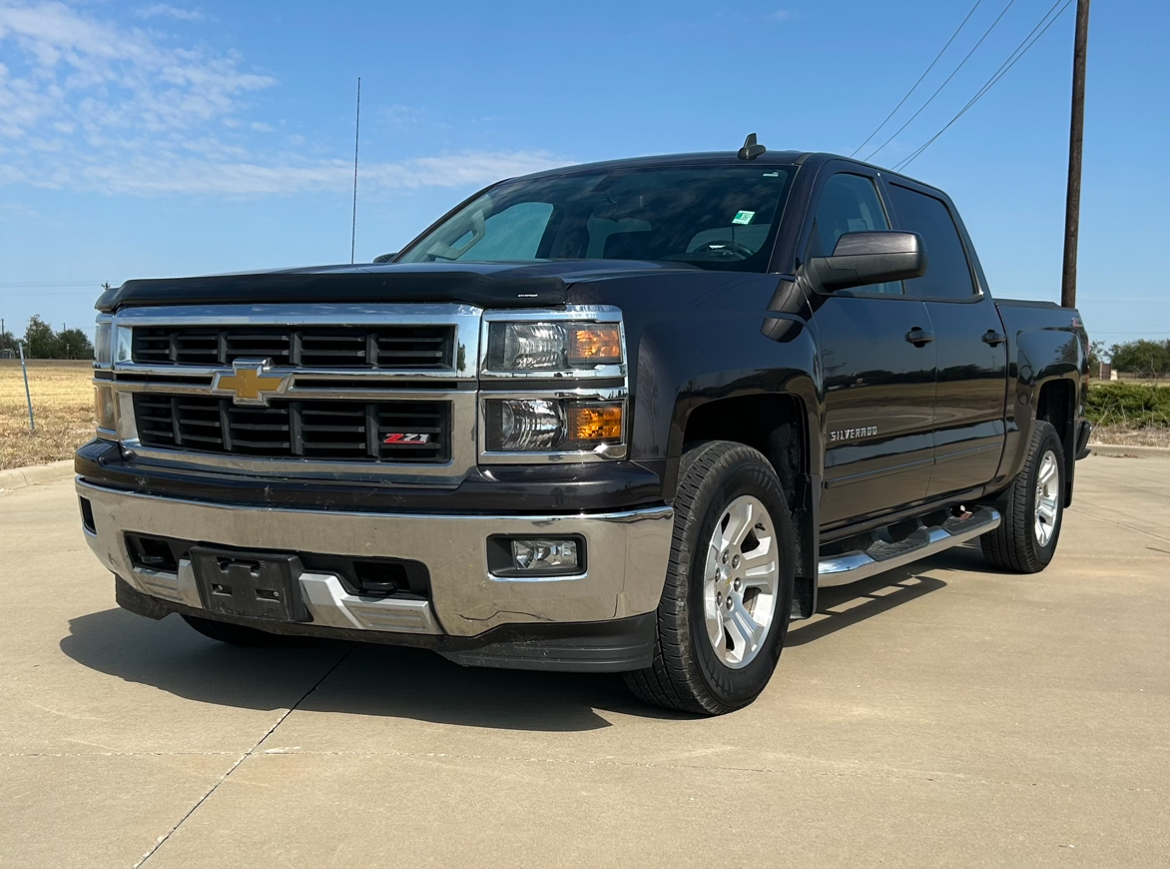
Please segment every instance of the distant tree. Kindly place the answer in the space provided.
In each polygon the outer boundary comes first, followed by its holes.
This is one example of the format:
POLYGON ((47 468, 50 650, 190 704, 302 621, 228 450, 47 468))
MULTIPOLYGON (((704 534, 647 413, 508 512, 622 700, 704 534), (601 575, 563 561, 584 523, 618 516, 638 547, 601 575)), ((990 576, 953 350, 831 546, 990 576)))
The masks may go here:
POLYGON ((9 331, 5 331, 0 334, 0 358, 4 358, 10 351, 13 355, 17 355, 16 342, 16 337, 9 331))
POLYGON ((94 355, 93 345, 84 331, 77 328, 62 330, 56 336, 58 344, 58 353, 66 359, 92 359, 94 355))
POLYGON ((25 335, 26 354, 31 358, 41 359, 60 358, 60 343, 57 335, 49 324, 45 323, 38 315, 33 315, 29 322, 25 335))
POLYGON ((1158 341, 1142 339, 1115 345, 1110 350, 1113 367, 1117 370, 1156 380, 1170 372, 1170 340, 1158 341))
POLYGON ((1090 342, 1089 355, 1089 368, 1093 377, 1099 376, 1103 359, 1102 358, 1105 354, 1105 343, 1099 340, 1090 342))

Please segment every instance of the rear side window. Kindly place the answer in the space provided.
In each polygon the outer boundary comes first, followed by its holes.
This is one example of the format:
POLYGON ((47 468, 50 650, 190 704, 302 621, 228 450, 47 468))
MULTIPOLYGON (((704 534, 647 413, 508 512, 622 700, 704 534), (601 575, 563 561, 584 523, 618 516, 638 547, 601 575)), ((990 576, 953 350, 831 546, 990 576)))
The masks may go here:
POLYGON ((905 281, 907 292, 912 296, 947 299, 968 299, 975 294, 975 287, 966 254, 955 223, 945 204, 939 199, 893 184, 890 187, 890 198, 901 230, 918 232, 924 240, 928 263, 927 272, 922 278, 905 281))
MULTIPOLYGON (((832 255, 839 238, 846 233, 870 231, 884 231, 890 228, 875 186, 871 179, 856 174, 840 173, 830 178, 823 189, 816 210, 814 222, 806 254, 809 258, 832 255)), ((855 292, 901 295, 904 291, 901 282, 891 282, 858 288, 855 292)))

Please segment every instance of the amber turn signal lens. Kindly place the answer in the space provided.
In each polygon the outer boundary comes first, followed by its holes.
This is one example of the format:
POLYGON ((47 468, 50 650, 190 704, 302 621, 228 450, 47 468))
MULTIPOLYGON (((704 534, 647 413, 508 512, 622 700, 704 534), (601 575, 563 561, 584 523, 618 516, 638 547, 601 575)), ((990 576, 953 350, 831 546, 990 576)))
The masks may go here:
POLYGON ((619 441, 622 434, 622 405, 607 405, 605 406, 579 406, 570 409, 570 424, 569 428, 576 440, 584 442, 619 441))
POLYGON ((571 327, 570 356, 569 360, 571 365, 588 364, 614 364, 622 362, 622 351, 619 325, 614 324, 592 324, 571 327))

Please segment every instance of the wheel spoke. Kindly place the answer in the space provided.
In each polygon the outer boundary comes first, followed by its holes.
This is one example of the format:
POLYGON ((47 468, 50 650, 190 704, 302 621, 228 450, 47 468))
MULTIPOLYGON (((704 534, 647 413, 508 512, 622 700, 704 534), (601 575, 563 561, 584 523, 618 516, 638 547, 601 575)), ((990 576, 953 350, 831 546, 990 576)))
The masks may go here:
POLYGON ((707 615, 706 622, 709 640, 714 648, 721 648, 724 644, 724 635, 725 631, 723 615, 721 608, 716 605, 713 612, 707 615))
POLYGON ((770 536, 764 536, 762 532, 757 531, 757 540, 759 544, 756 548, 748 551, 743 551, 741 554, 742 558, 745 563, 750 563, 771 555, 774 537, 770 536))
POLYGON ((1038 512, 1041 518, 1050 525, 1054 524, 1056 516, 1056 506, 1054 501, 1047 499, 1043 499, 1038 507, 1038 512))
POLYGON ((1050 458, 1046 456, 1044 461, 1041 466, 1038 476, 1040 485, 1045 486, 1051 481, 1057 472, 1056 463, 1050 458))
POLYGON ((754 511, 751 502, 746 500, 734 502, 728 512, 729 521, 724 533, 723 538, 726 542, 737 546, 742 543, 752 528, 754 517, 754 511))
POLYGON ((778 573, 778 566, 775 560, 749 568, 744 572, 742 582, 744 588, 760 588, 762 593, 772 594, 776 577, 778 573))
POLYGON ((725 625, 731 635, 737 651, 741 658, 751 654, 763 630, 763 626, 756 621, 744 606, 741 600, 735 600, 725 625))

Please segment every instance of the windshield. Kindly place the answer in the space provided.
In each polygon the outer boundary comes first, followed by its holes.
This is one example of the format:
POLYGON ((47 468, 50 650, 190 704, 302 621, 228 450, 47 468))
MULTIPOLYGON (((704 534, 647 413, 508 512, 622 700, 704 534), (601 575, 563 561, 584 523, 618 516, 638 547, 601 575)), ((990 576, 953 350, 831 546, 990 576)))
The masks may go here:
POLYGON ((525 262, 590 259, 633 260, 686 263, 703 268, 766 272, 775 230, 793 171, 791 167, 735 165, 678 168, 628 169, 505 182, 471 202, 403 252, 397 262, 525 262))

